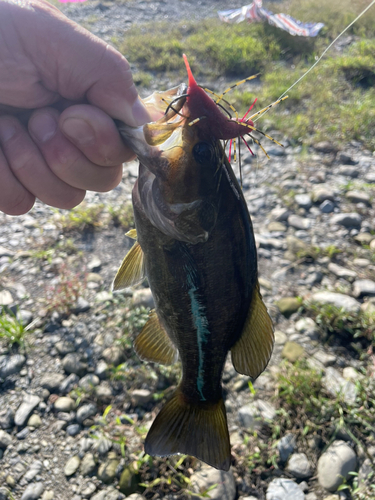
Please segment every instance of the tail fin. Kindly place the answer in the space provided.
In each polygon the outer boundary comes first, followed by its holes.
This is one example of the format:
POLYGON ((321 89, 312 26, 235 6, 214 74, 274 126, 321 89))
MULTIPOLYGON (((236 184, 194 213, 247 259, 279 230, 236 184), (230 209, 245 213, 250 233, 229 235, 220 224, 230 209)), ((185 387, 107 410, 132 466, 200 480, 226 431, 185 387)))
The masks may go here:
POLYGON ((225 406, 222 398, 216 403, 187 403, 181 391, 178 387, 175 392, 162 409, 153 423, 145 441, 145 452, 150 455, 167 456, 177 453, 191 455, 218 469, 229 470, 231 459, 231 453, 225 406))

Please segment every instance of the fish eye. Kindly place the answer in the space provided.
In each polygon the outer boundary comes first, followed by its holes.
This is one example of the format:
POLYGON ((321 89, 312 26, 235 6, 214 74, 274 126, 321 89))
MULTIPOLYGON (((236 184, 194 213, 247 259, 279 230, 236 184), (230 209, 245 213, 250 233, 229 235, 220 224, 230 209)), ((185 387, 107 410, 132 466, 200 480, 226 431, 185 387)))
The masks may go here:
POLYGON ((214 151, 212 147, 209 143, 205 142, 200 142, 195 145, 193 149, 193 153, 194 157, 197 162, 202 164, 210 162, 212 160, 214 153, 214 151))

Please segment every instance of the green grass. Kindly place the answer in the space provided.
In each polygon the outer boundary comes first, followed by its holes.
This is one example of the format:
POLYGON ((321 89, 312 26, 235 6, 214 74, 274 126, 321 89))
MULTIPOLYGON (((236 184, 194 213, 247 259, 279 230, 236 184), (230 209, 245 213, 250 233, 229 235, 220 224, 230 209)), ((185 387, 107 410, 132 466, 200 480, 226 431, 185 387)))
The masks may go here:
POLYGON ((80 205, 66 213, 61 213, 58 222, 64 232, 77 231, 92 230, 102 227, 102 222, 101 218, 104 208, 104 204, 90 205, 84 202, 80 204, 80 205))
POLYGON ((28 332, 20 321, 16 317, 11 311, 6 311, 3 309, 0 315, 0 342, 5 344, 7 347, 11 347, 16 344, 20 347, 25 348, 25 337, 28 332))

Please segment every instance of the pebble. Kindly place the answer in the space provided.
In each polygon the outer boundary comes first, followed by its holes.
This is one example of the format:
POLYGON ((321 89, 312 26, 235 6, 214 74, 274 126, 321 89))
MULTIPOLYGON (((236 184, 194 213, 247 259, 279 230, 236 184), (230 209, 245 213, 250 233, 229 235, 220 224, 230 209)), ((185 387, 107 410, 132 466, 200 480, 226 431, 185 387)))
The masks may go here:
POLYGON ((284 358, 288 359, 289 361, 293 363, 304 356, 305 354, 304 348, 299 344, 293 341, 287 341, 284 346, 281 355, 284 358))
POLYGON ((34 460, 36 461, 33 461, 23 477, 23 479, 29 482, 33 480, 38 474, 40 474, 43 468, 42 462, 38 460, 34 460))
POLYGON ((79 382, 79 386, 83 389, 88 392, 93 389, 93 387, 99 385, 100 381, 98 376, 94 374, 88 374, 81 378, 79 382))
POLYGON ((319 208, 322 213, 331 213, 334 211, 335 205, 332 201, 328 200, 324 200, 320 205, 319 208))
POLYGON ((326 389, 332 396, 341 396, 347 404, 352 404, 356 401, 357 389, 354 383, 344 379, 338 371, 332 367, 328 367, 322 380, 322 384, 326 389))
POLYGON ((35 500, 39 499, 42 494, 44 490, 44 484, 40 482, 36 483, 33 483, 27 486, 27 487, 22 495, 21 500, 35 500))
POLYGON ((91 417, 95 416, 98 410, 95 404, 91 403, 87 404, 85 404, 78 408, 76 418, 77 422, 81 423, 85 420, 91 417))
POLYGON ((125 354, 122 348, 118 346, 112 346, 107 348, 103 351, 102 355, 106 362, 106 363, 111 364, 117 366, 122 363, 125 359, 125 354))
POLYGON ((141 406, 146 405, 151 401, 153 397, 153 393, 147 389, 137 389, 132 391, 131 395, 131 399, 133 406, 138 407, 136 406, 141 406))
POLYGON ((87 370, 87 366, 85 363, 81 362, 81 356, 77 353, 73 353, 73 352, 68 354, 63 358, 62 363, 63 367, 67 373, 72 374, 76 374, 79 376, 83 376, 86 370, 87 370))
POLYGON ((96 273, 101 270, 102 263, 99 257, 95 255, 92 255, 90 260, 87 265, 88 270, 92 272, 96 273))
POLYGON ((18 354, 12 355, 4 355, 0 356, 0 379, 4 379, 16 373, 20 372, 22 368, 26 361, 25 356, 18 354))
POLYGON ((40 403, 41 399, 38 396, 29 394, 25 394, 25 395, 21 404, 17 410, 15 414, 14 420, 16 425, 20 426, 24 425, 27 420, 29 416, 36 406, 40 403))
POLYGON ((142 306, 151 309, 155 307, 154 300, 150 288, 143 288, 145 289, 136 290, 133 295, 132 300, 132 304, 134 307, 138 307, 142 306))
POLYGON ((13 304, 14 300, 11 293, 7 290, 6 291, 5 289, 0 291, 0 306, 8 306, 12 304, 13 304))
POLYGON ((375 282, 369 279, 359 279, 361 280, 356 280, 353 284, 353 295, 358 298, 365 296, 375 296, 375 282))
POLYGON ((27 422, 27 426, 29 427, 38 428, 42 425, 42 421, 39 415, 37 414, 32 414, 29 418, 27 422))
POLYGON ((287 464, 286 470, 292 474, 292 475, 298 479, 305 479, 311 477, 313 474, 311 465, 307 457, 304 453, 295 453, 291 455, 287 464))
POLYGON ((79 297, 74 305, 71 309, 71 312, 76 315, 87 311, 91 308, 90 304, 87 300, 82 297, 79 297))
MULTIPOLYGON (((236 487, 234 477, 232 471, 222 471, 204 465, 201 470, 193 474, 190 478, 193 491, 198 494, 203 492, 216 485, 209 493, 209 497, 213 500, 234 500, 236 496, 236 487)), ((194 495, 194 493, 190 496, 191 500, 200 500, 201 496, 194 495)))
POLYGON ((297 215, 291 214, 288 218, 288 225, 296 229, 308 229, 311 225, 311 220, 306 218, 303 218, 297 215))
POLYGON ((328 265, 328 270, 334 274, 335 276, 349 280, 355 279, 357 277, 357 273, 356 272, 349 269, 343 267, 332 262, 331 261, 328 265))
POLYGON ((70 411, 74 410, 76 406, 75 402, 72 398, 68 397, 60 397, 55 401, 54 406, 55 410, 58 411, 65 412, 69 413, 70 411))
POLYGON ((81 426, 78 424, 71 424, 66 427, 66 433, 71 436, 75 436, 79 434, 81 430, 81 426))
POLYGON ((312 205, 312 201, 310 195, 308 194, 296 194, 294 198, 297 204, 302 208, 306 209, 306 210, 310 209, 312 205))
POLYGON ((242 426, 253 431, 254 430, 260 430, 263 425, 273 421, 276 415, 276 411, 273 405, 266 401, 261 400, 257 400, 244 406, 239 410, 238 415, 239 420, 242 426))
POLYGON ((318 361, 324 366, 326 367, 334 365, 336 363, 337 357, 334 355, 322 350, 319 350, 314 353, 313 357, 318 361))
POLYGON ((18 309, 16 315, 17 320, 25 327, 31 323, 33 319, 33 313, 30 311, 23 309, 18 309))
POLYGON ((360 215, 354 212, 355 213, 341 213, 333 215, 330 221, 332 225, 341 225, 349 228, 354 227, 358 228, 361 227, 362 219, 360 215))
POLYGON ((62 393, 68 393, 78 384, 79 378, 76 374, 72 373, 61 382, 58 391, 62 393))
POLYGON ((346 312, 358 313, 360 310, 360 303, 352 297, 344 294, 332 292, 323 291, 321 292, 317 292, 312 295, 310 300, 313 302, 324 305, 324 304, 328 304, 336 307, 341 308, 346 312))
POLYGON ((287 340, 287 335, 283 332, 279 330, 275 330, 274 334, 275 336, 275 344, 278 345, 284 345, 287 340))
POLYGON ((319 484, 327 490, 334 492, 343 482, 348 476, 350 472, 355 471, 357 463, 357 458, 355 453, 351 447, 345 442, 340 440, 335 440, 329 447, 319 458, 317 470, 319 484))
POLYGON ((80 465, 80 471, 83 476, 87 476, 92 475, 96 468, 96 464, 93 453, 86 453, 83 458, 80 465))
POLYGON ((370 245, 371 243, 374 239, 374 235, 371 234, 366 232, 362 232, 358 234, 352 238, 358 243, 364 245, 370 245))
POLYGON ((304 500, 305 496, 303 492, 299 487, 297 483, 290 479, 282 478, 276 478, 269 484, 267 489, 266 496, 266 500, 304 500))
POLYGON ((3 430, 0 430, 0 448, 2 449, 6 449, 12 442, 12 436, 3 430))
POLYGON ((61 383, 64 379, 65 378, 63 374, 59 373, 47 373, 42 376, 42 377, 40 381, 40 386, 47 389, 50 392, 57 392, 61 383))
POLYGON ((64 470, 64 475, 68 477, 73 475, 77 471, 79 467, 81 462, 79 456, 75 455, 69 459, 65 465, 64 470))
POLYGON ((295 323, 295 328, 300 334, 308 336, 311 340, 316 340, 319 336, 320 331, 318 326, 312 318, 306 317, 307 318, 302 318, 295 323))
POLYGON ((370 205, 370 196, 366 193, 361 191, 357 191, 353 190, 354 191, 348 191, 346 194, 347 199, 351 202, 354 203, 365 203, 366 205, 370 205))
POLYGON ((99 466, 98 473, 98 478, 106 484, 112 483, 115 477, 116 477, 116 473, 119 462, 116 453, 110 452, 106 461, 99 466))
POLYGON ((334 193, 332 189, 328 186, 319 186, 315 188, 314 188, 312 193, 311 196, 312 200, 316 203, 320 203, 324 202, 328 200, 332 202, 334 201, 334 193))
POLYGON ((284 316, 288 318, 289 317, 301 307, 301 302, 298 298, 294 297, 286 297, 279 299, 276 303, 276 305, 284 316))
POLYGON ((279 453, 280 461, 284 463, 288 460, 289 456, 293 453, 296 447, 296 439, 294 434, 287 434, 284 436, 278 441, 277 446, 279 453))

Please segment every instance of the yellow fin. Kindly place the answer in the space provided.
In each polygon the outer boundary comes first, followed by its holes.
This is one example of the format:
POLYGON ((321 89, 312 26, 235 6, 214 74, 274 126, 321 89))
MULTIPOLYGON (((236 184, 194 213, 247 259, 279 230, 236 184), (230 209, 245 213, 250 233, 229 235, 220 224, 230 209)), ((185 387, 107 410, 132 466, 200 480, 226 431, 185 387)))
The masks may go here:
POLYGON ((259 283, 257 283, 253 293, 253 297, 241 337, 231 349, 232 362, 237 372, 247 375, 255 379, 261 374, 266 367, 271 356, 274 342, 274 332, 272 322, 261 296, 259 289, 259 283))
POLYGON ((145 441, 145 452, 152 456, 169 456, 177 453, 191 455, 218 469, 229 470, 231 459, 231 452, 225 407, 222 398, 216 403, 189 403, 178 387, 175 392, 158 414, 150 429, 145 441))
POLYGON ((134 349, 139 357, 144 360, 167 365, 175 364, 178 358, 178 352, 168 335, 161 324, 155 310, 152 310, 149 315, 149 319, 135 340, 134 345, 134 349))
POLYGON ((144 279, 145 275, 144 262, 144 257, 142 249, 138 242, 136 242, 127 254, 124 259, 115 277, 112 288, 115 291, 123 289, 127 287, 131 287, 140 282, 144 279))
POLYGON ((124 234, 127 236, 133 239, 137 239, 137 231, 134 227, 133 229, 131 229, 126 233, 124 234))

